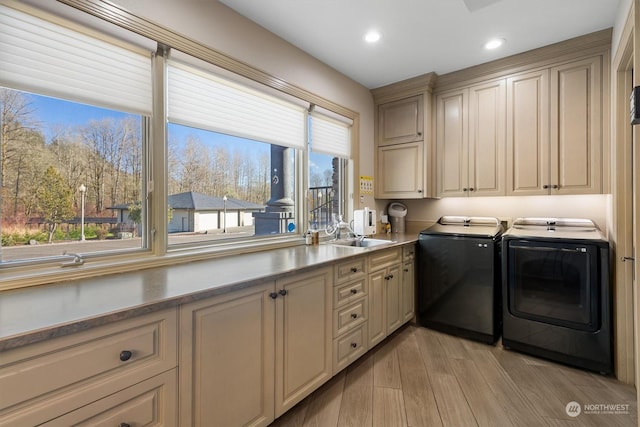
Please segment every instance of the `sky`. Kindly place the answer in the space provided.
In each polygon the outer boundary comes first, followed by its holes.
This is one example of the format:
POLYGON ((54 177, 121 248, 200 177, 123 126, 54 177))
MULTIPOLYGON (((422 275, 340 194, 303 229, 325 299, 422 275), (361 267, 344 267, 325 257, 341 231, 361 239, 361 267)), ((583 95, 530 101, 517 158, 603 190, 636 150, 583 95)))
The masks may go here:
MULTIPOLYGON (((99 120, 105 118, 121 119, 131 115, 130 114, 88 105, 71 102, 49 97, 29 94, 31 106, 37 119, 41 125, 41 129, 48 143, 55 134, 55 128, 59 126, 72 127, 85 124, 92 120, 99 120)), ((170 124, 169 129, 170 137, 175 138, 179 141, 185 141, 190 134, 196 137, 204 143, 212 145, 233 143, 237 143, 243 139, 235 137, 203 130, 170 124)), ((320 173, 327 169, 331 169, 331 158, 328 156, 311 153, 310 160, 311 172, 320 173)), ((253 150, 263 149, 268 153, 269 145, 257 144, 253 141, 246 140, 248 149, 253 150)))

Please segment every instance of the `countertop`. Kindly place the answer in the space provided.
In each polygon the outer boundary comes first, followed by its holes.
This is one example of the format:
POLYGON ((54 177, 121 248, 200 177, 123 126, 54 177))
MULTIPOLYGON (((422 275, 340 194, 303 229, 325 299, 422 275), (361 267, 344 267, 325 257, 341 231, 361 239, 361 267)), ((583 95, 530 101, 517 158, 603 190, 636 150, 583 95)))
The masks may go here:
POLYGON ((237 290, 297 273, 302 270, 314 268, 372 252, 417 241, 417 234, 394 234, 375 237, 392 240, 391 244, 368 248, 355 248, 325 243, 313 246, 302 245, 286 248, 210 259, 72 281, 0 292, 0 352, 52 338, 65 335, 120 320, 237 290))

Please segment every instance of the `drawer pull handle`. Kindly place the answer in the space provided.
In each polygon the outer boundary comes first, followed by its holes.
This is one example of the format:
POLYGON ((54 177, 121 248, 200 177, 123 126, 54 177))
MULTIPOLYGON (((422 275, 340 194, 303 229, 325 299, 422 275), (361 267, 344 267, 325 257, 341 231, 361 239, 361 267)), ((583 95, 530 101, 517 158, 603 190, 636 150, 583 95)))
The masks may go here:
POLYGON ((353 319, 357 319, 358 315, 359 314, 353 313, 352 312, 351 316, 353 319))
POLYGON ((130 360, 132 356, 132 352, 127 350, 122 350, 119 356, 120 360, 124 362, 130 360))
POLYGON ((287 295, 288 292, 286 291, 288 290, 282 289, 279 292, 279 294, 283 296, 287 295))
POLYGON ((120 422, 119 427, 130 427, 130 424, 126 423, 121 423, 120 422))
POLYGON ((357 343, 356 342, 352 342, 351 345, 352 348, 356 348, 357 347, 357 343))
POLYGON ((279 296, 278 295, 276 292, 271 292, 269 295, 270 298, 275 299, 279 296))
POLYGON ((355 289, 352 289, 350 290, 351 294, 357 294, 358 290, 357 292, 357 289, 353 288, 355 289))
POLYGON ((353 273, 354 273, 358 272, 358 268, 356 267, 351 267, 350 271, 353 273))

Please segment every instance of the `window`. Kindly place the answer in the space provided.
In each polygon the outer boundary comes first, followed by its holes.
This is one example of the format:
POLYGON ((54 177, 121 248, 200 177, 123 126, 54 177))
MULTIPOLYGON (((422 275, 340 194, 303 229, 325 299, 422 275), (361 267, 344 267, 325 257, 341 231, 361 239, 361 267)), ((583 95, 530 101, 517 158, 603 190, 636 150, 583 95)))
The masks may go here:
POLYGON ((351 122, 345 118, 314 107, 309 119, 310 124, 309 177, 308 202, 309 228, 313 230, 324 228, 341 217, 347 220, 346 209, 347 203, 348 161, 350 154, 351 141, 350 130, 351 122))
POLYGON ((168 64, 167 90, 169 131, 169 204, 172 211, 168 230, 170 244, 234 237, 249 237, 270 236, 298 232, 300 210, 296 203, 296 189, 297 151, 304 148, 306 112, 303 107, 222 78, 206 70, 170 60, 168 64))
POLYGON ((0 261, 4 264, 32 259, 55 259, 67 252, 87 254, 145 247, 142 207, 138 202, 138 215, 133 217, 118 216, 118 206, 140 201, 145 187, 143 176, 145 161, 145 122, 151 114, 151 55, 94 37, 80 31, 4 6, 0 6, 0 122, 2 126, 0 159, 2 198, 2 248, 0 261))
MULTIPOLYGON (((235 67, 238 73, 216 67, 217 55, 209 56, 189 40, 171 34, 183 51, 172 51, 167 40, 153 42, 143 34, 108 36, 18 3, 0 6, 0 142, 1 225, 0 268, 30 273, 35 266, 39 277, 60 278, 59 264, 82 265, 88 259, 101 269, 123 260, 130 261, 132 251, 142 262, 157 261, 171 250, 189 258, 196 248, 230 249, 302 243, 301 235, 310 227, 322 228, 347 211, 352 121, 303 99, 312 99, 321 104, 334 105, 303 90, 260 77, 260 71, 235 67), (189 56, 190 49, 200 57, 189 56)), ((20 281, 18 273, 9 280, 20 281)), ((150 29, 148 36, 160 34, 150 29)))

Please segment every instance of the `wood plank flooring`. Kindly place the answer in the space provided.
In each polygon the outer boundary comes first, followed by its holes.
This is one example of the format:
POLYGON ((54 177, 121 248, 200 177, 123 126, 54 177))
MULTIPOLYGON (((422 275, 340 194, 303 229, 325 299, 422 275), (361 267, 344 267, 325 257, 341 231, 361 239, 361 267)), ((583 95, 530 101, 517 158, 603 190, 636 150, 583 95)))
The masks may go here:
POLYGON ((274 422, 273 427, 351 427, 420 427, 441 426, 445 427, 554 426, 638 426, 635 388, 621 383, 612 378, 562 365, 503 349, 501 345, 491 346, 455 337, 425 328, 408 325, 401 329, 274 422), (567 414, 566 407, 569 402, 580 402, 582 413, 575 418, 567 414), (607 413, 603 405, 623 405, 621 413, 607 413))

